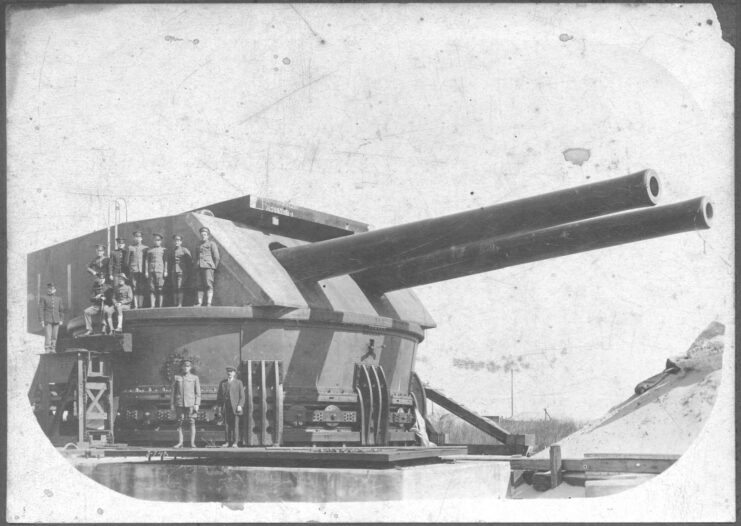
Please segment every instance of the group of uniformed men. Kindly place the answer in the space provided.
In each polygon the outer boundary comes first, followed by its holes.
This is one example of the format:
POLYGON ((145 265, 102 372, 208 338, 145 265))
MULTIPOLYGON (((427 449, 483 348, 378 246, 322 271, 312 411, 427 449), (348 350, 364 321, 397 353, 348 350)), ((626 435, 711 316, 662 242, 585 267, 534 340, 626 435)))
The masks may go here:
MULTIPOLYGON (((162 246, 163 235, 159 233, 153 233, 153 247, 142 244, 142 231, 134 231, 134 243, 127 248, 125 238, 116 238, 116 247, 109 258, 105 256, 105 246, 96 244, 96 256, 86 269, 94 278, 90 306, 83 311, 86 329, 85 336, 93 333, 93 316, 103 313, 102 332, 106 333, 121 332, 123 327, 123 312, 132 308, 143 308, 145 290, 149 291, 149 304, 151 308, 162 307, 165 282, 169 277, 172 286, 173 304, 182 307, 185 288, 192 273, 195 273, 197 292, 196 306, 202 306, 205 294, 206 306, 211 306, 213 300, 214 274, 220 262, 219 248, 210 238, 210 230, 203 226, 199 231, 201 238, 195 260, 187 248, 182 246, 182 235, 173 234, 174 248, 168 249, 162 246), (116 313, 117 325, 113 326, 116 313), (131 287, 126 283, 130 279, 131 287)), ((55 349, 59 326, 64 320, 64 302, 56 293, 55 283, 47 283, 47 295, 39 299, 39 320, 45 332, 45 350, 50 353, 55 349)))
POLYGON ((166 280, 170 279, 173 295, 173 305, 183 307, 184 289, 192 272, 196 274, 197 299, 196 306, 203 305, 204 292, 206 297, 206 306, 212 306, 213 296, 214 273, 220 262, 218 246, 210 239, 210 230, 203 226, 199 232, 202 239, 198 247, 197 258, 193 259, 189 250, 182 246, 182 235, 173 234, 174 248, 168 249, 162 246, 163 235, 159 233, 153 233, 153 247, 142 244, 142 231, 134 231, 134 243, 127 248, 125 238, 116 238, 117 247, 111 254, 110 259, 104 256, 104 245, 96 245, 97 255, 86 268, 96 279, 91 297, 92 305, 85 310, 86 334, 92 334, 92 316, 104 311, 104 332, 121 332, 124 310, 144 308, 144 292, 149 290, 149 308, 162 307, 166 280), (118 327, 113 327, 113 312, 117 313, 118 327), (108 284, 115 277, 118 282, 112 290, 108 284), (131 286, 126 284, 127 273, 130 273, 131 286))

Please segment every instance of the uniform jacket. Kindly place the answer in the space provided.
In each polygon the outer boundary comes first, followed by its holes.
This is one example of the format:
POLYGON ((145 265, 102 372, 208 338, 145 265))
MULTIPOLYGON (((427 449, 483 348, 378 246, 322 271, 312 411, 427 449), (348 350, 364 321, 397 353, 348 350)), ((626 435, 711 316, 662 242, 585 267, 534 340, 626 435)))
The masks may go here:
POLYGON ((221 381, 219 385, 217 397, 217 404, 225 408, 227 403, 231 406, 232 412, 236 413, 237 408, 238 406, 243 408, 245 403, 245 393, 244 386, 241 380, 236 378, 230 382, 226 379, 221 381))
POLYGON ((133 300, 133 291, 129 285, 123 284, 125 285, 117 286, 114 290, 114 301, 125 305, 130 304, 133 300))
POLYGON ((166 272, 167 267, 166 264, 166 249, 163 247, 152 247, 147 250, 146 257, 146 269, 148 273, 156 272, 161 273, 166 272))
POLYGON ((110 263, 109 258, 104 256, 99 258, 98 257, 94 258, 89 264, 87 268, 95 272, 96 275, 101 273, 107 278, 110 272, 110 263))
POLYGON ((39 320, 46 323, 61 323, 63 316, 65 307, 62 298, 56 295, 48 295, 40 297, 39 306, 39 320))
POLYGON ((97 295, 102 294, 110 297, 112 290, 110 285, 106 283, 98 283, 96 282, 93 286, 91 295, 90 299, 93 304, 99 304, 101 298, 96 298, 97 295))
POLYGON ((169 270, 173 273, 186 273, 192 268, 192 259, 190 251, 184 247, 177 247, 167 252, 169 255, 169 270))
POLYGON ((148 249, 146 245, 141 244, 137 245, 129 245, 127 249, 128 251, 128 255, 127 262, 130 272, 141 273, 145 271, 145 255, 148 249))
POLYGON ((115 276, 121 273, 128 274, 128 263, 129 251, 125 248, 123 249, 116 249, 111 252, 110 265, 111 272, 115 278, 115 276))
POLYGON ((198 248, 197 261, 197 268, 206 268, 215 269, 218 267, 220 259, 219 251, 217 246, 213 241, 209 240, 204 242, 201 242, 198 248))
POLYGON ((171 404, 180 407, 191 407, 195 405, 200 405, 201 401, 201 391, 199 377, 190 373, 186 375, 175 375, 171 387, 171 404))

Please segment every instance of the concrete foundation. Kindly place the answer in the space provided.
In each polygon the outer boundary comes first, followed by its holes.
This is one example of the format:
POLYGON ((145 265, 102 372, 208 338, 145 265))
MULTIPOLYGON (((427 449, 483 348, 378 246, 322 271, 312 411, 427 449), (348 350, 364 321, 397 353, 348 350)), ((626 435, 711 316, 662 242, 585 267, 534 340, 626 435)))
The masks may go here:
POLYGON ((77 469, 97 482, 125 495, 146 500, 184 502, 281 502, 381 501, 388 500, 459 498, 505 498, 509 479, 509 465, 503 462, 482 462, 472 461, 397 467, 381 469, 316 467, 276 467, 208 465, 194 463, 161 461, 144 461, 124 458, 120 459, 70 459, 77 469))

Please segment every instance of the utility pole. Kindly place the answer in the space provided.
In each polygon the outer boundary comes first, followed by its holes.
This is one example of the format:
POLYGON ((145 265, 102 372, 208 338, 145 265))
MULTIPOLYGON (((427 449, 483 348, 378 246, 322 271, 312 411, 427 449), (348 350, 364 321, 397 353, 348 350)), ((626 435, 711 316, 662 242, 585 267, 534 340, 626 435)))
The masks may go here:
POLYGON ((511 375, 511 413, 510 418, 513 419, 514 413, 514 369, 510 369, 511 375))

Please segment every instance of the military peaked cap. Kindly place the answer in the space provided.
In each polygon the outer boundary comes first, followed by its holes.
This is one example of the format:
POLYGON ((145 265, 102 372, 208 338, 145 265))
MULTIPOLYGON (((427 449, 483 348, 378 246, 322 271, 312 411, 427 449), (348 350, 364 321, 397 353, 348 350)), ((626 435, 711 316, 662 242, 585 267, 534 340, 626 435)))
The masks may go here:
POLYGON ((206 227, 202 227, 199 229, 199 233, 204 231, 210 234, 210 230, 206 227))

